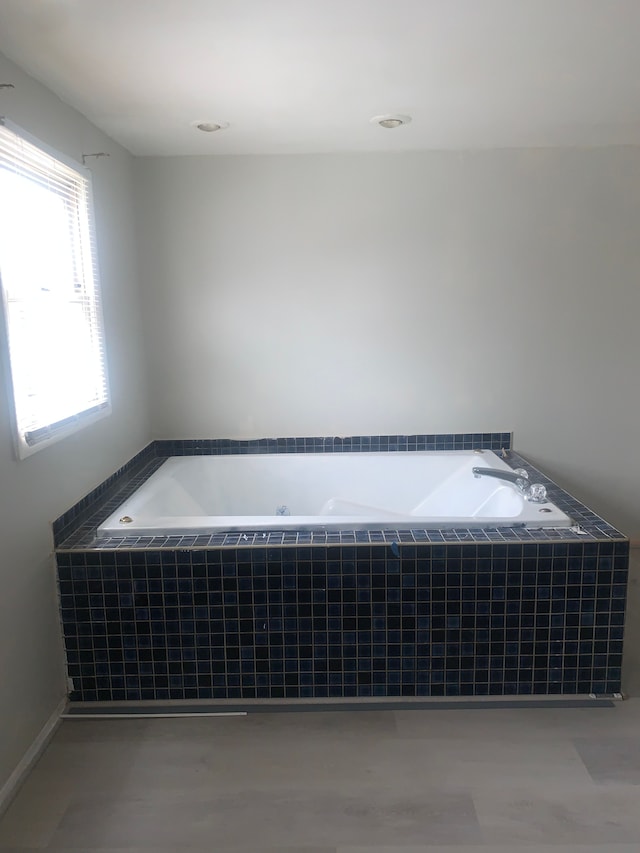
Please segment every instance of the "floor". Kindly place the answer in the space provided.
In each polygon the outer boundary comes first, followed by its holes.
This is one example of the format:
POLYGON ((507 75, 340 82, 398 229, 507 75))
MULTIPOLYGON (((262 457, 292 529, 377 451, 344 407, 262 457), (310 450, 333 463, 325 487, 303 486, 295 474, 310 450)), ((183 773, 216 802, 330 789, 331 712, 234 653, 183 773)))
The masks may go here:
MULTIPOLYGON (((62 853, 375 853, 631 853, 640 852, 640 628, 629 617, 623 686, 630 700, 588 708, 499 708, 341 711, 252 714, 236 717, 147 720, 65 721, 0 823, 0 853, 46 850, 62 853)), ((640 613, 640 552, 634 553, 628 613, 640 613)))

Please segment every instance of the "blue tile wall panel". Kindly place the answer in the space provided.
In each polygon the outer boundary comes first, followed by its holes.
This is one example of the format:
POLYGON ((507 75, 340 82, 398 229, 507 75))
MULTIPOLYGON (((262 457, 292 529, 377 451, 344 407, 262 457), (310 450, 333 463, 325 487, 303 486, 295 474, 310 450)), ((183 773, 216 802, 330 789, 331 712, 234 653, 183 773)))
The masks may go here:
POLYGON ((512 446, 512 434, 508 432, 493 433, 476 433, 346 436, 268 438, 249 440, 213 439, 181 440, 158 440, 154 443, 156 453, 161 456, 196 455, 283 453, 395 452, 400 451, 464 450, 480 448, 497 451, 510 450, 512 446))
POLYGON ((268 547, 162 550, 80 550, 61 552, 57 556, 61 611, 69 671, 77 700, 201 699, 310 697, 445 696, 610 693, 619 691, 629 542, 604 542, 424 544, 268 547))

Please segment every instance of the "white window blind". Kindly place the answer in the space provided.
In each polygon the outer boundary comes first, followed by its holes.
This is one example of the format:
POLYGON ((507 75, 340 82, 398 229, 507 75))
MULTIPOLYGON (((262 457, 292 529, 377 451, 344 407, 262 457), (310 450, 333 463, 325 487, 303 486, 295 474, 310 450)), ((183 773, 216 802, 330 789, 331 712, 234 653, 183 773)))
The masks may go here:
POLYGON ((30 449, 66 435, 96 416, 109 412, 109 397, 94 234, 91 219, 91 188, 88 173, 82 167, 74 168, 15 131, 0 118, 0 271, 10 362, 19 454, 27 456, 30 449))

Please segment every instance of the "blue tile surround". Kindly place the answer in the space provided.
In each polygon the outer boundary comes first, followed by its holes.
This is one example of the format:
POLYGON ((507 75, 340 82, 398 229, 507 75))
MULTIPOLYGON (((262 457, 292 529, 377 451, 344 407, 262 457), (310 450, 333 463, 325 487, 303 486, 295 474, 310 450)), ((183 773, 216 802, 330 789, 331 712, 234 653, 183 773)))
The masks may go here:
MULTIPOLYGON (((508 464, 527 467, 549 486, 551 497, 581 525, 572 530, 532 531, 512 528, 448 531, 393 530, 341 532, 337 534, 256 531, 200 537, 144 537, 134 540, 95 540, 95 525, 162 461, 165 452, 192 451, 185 445, 157 441, 94 498, 89 496, 58 525, 57 561, 63 633, 75 701, 313 697, 458 696, 608 693, 619 692, 629 547, 625 537, 511 452, 508 464)), ((227 442, 197 442, 204 452, 249 452, 227 442)), ((372 450, 371 444, 359 438, 360 449, 372 450)), ((495 450, 508 444, 500 433, 495 450)))

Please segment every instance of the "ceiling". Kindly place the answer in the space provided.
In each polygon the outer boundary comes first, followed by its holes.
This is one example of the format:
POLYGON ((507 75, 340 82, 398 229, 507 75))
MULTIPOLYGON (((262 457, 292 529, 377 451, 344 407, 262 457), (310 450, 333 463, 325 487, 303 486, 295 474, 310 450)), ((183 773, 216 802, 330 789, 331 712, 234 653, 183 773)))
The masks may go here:
POLYGON ((377 151, 538 146, 592 146, 640 143, 640 0, 0 0, 0 51, 136 155, 171 155, 377 151), (387 113, 409 114, 414 121, 391 131, 370 123, 370 117, 387 113), (226 130, 205 134, 191 126, 197 119, 230 123, 226 130))

